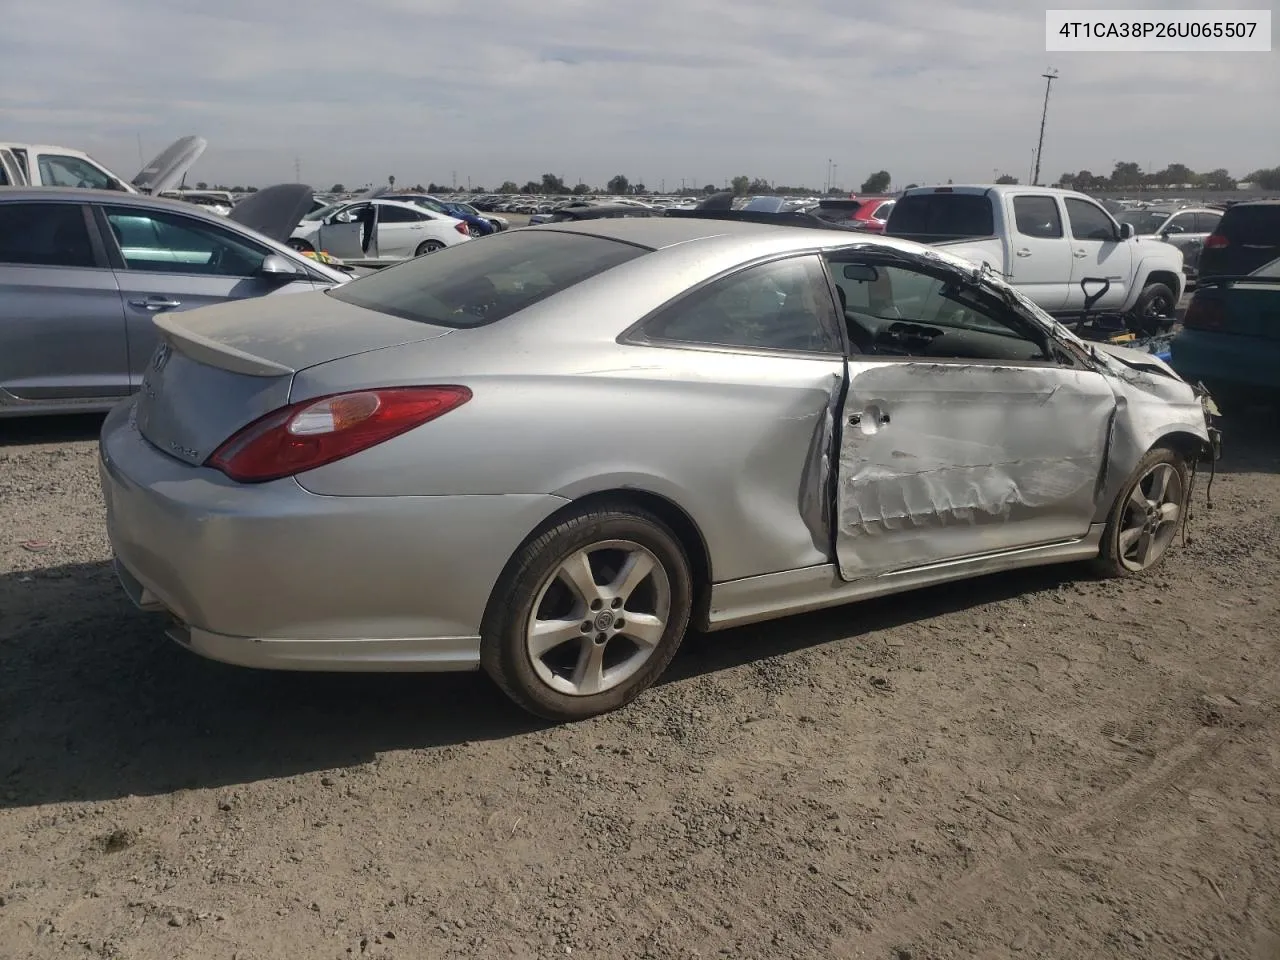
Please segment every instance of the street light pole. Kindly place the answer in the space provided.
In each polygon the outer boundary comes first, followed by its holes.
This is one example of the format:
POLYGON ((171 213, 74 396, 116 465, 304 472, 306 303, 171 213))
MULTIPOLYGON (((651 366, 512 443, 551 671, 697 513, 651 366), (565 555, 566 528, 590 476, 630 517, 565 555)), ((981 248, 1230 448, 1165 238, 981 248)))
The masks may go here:
POLYGON ((1058 75, 1057 71, 1051 68, 1047 72, 1041 75, 1046 81, 1046 89, 1038 144, 1035 156, 1035 163, 1032 178, 1032 186, 1039 186, 1039 180, 1043 143, 1051 85, 1058 75))

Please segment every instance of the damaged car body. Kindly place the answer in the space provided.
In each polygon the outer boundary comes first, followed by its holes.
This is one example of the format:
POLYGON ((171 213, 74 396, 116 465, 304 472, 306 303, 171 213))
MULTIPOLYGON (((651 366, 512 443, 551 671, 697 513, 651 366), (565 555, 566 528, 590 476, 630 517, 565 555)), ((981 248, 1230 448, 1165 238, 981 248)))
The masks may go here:
POLYGON ((669 663, 690 623, 711 631, 1000 570, 1092 558, 1110 576, 1136 575, 1159 564, 1185 520, 1196 463, 1217 456, 1210 401, 1154 356, 1083 342, 989 270, 921 244, 846 231, 775 225, 717 214, 531 226, 406 263, 326 291, 164 317, 162 347, 137 400, 114 411, 103 426, 100 468, 118 571, 135 603, 173 616, 172 636, 195 653, 246 666, 307 670, 485 670, 520 706, 545 717, 573 720, 617 708, 640 694, 669 663))

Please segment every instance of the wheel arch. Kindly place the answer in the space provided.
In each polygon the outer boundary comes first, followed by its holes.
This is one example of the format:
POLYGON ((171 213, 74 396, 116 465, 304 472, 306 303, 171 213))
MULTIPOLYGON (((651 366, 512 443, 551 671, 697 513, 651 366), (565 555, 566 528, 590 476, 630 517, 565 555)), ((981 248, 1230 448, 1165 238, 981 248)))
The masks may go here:
POLYGON ((696 625, 705 625, 711 590, 712 565, 709 547, 700 527, 686 509, 667 496, 638 487, 610 487, 581 494, 570 499, 539 523, 521 542, 508 561, 508 566, 528 543, 563 521, 567 516, 605 504, 642 509, 654 515, 670 528, 682 547, 689 562, 693 591, 693 608, 690 621, 696 625))

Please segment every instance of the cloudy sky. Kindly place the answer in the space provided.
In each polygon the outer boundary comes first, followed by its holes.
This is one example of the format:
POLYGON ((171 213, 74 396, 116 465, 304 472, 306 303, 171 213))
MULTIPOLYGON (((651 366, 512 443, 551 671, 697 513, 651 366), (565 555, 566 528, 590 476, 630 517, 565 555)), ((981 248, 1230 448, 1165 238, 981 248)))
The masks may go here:
MULTIPOLYGON (((1107 171, 1118 158, 1158 168, 1177 161, 1200 171, 1224 166, 1237 175, 1280 164, 1275 105, 1280 88, 1280 53, 1046 54, 1043 5, 1013 0, 646 0, 644 4, 597 0, 284 0, 37 0, 6 5, 0 44, 0 137, 85 148, 128 179, 139 167, 139 137, 147 159, 180 135, 199 133, 211 143, 188 179, 261 184, 294 179, 298 157, 303 179, 319 188, 396 180, 485 185, 539 178, 544 171, 598 185, 616 173, 671 191, 685 181, 719 184, 736 174, 822 186, 831 159, 839 182, 854 187, 873 170, 888 169, 895 183, 989 180, 996 169, 1027 179, 1038 132, 1046 67, 1057 68, 1044 151, 1044 178, 1079 169, 1107 171)), ((1233 4, 1199 0, 1185 7, 1228 8, 1233 4)), ((1116 7, 1077 0, 1072 7, 1116 7)))

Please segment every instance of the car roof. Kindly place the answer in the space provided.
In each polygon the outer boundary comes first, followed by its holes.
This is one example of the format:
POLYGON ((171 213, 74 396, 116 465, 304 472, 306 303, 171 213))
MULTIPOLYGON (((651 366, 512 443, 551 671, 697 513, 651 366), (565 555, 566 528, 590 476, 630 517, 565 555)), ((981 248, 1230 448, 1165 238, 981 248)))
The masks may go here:
POLYGON ((32 186, 0 186, 0 201, 59 201, 77 203, 95 202, 102 203, 127 203, 134 206, 165 210, 177 210, 187 213, 194 211, 200 216, 215 223, 224 223, 226 218, 216 214, 209 214, 197 205, 179 199, 139 193, 74 187, 32 186))
POLYGON ((692 242, 713 243, 717 248, 738 247, 755 249, 746 251, 749 255, 861 246, 870 246, 915 253, 927 250, 943 259, 952 259, 944 253, 912 242, 865 232, 834 230, 784 224, 763 224, 754 222, 713 218, 659 216, 655 217, 609 218, 558 222, 520 228, 529 231, 560 231, 600 237, 658 250, 692 242))

